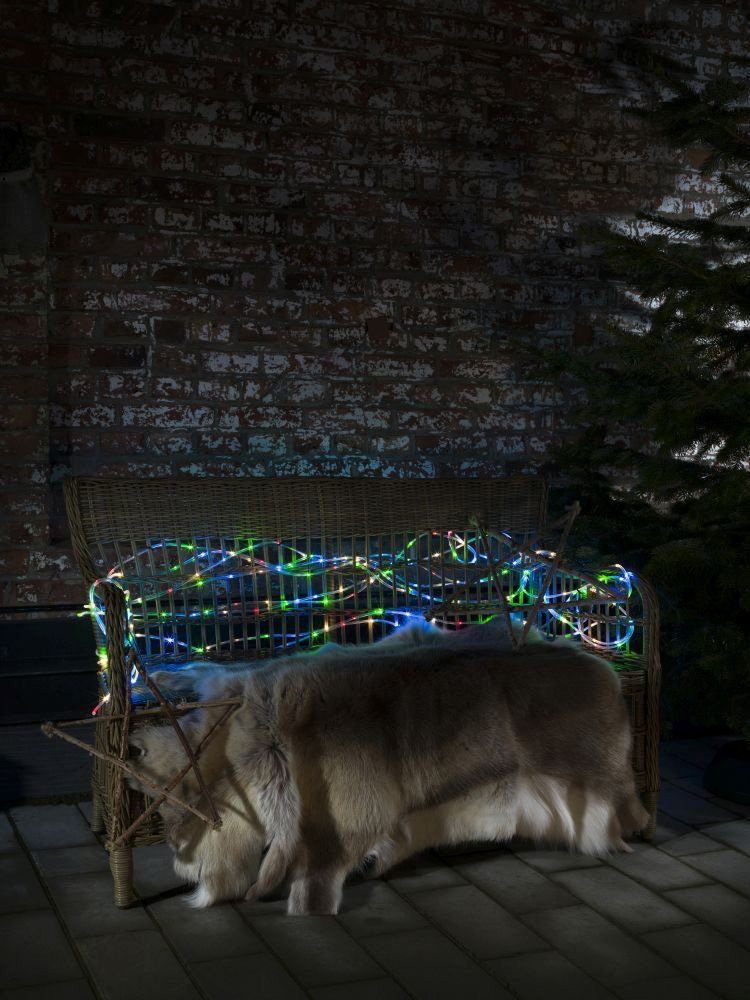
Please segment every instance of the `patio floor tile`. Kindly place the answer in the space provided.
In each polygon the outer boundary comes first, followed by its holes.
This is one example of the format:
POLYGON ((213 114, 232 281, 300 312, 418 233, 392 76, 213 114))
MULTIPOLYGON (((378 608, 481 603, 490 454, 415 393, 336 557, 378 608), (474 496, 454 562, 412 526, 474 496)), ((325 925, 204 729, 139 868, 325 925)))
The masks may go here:
POLYGON ((588 907, 581 905, 528 914, 524 919, 527 924, 572 962, 600 982, 609 987, 621 986, 633 982, 669 976, 675 970, 637 940, 631 937, 588 907))
POLYGON ((581 900, 598 912, 635 933, 681 925, 692 921, 691 917, 649 889, 623 874, 603 865, 601 868, 557 873, 553 877, 581 900))
POLYGON ((220 958, 191 965, 190 970, 207 1000, 242 1000, 252 998, 259 1000, 304 1000, 306 993, 293 979, 276 958, 266 953, 220 958))
POLYGON ((664 891, 703 883, 710 879, 685 863, 685 857, 678 860, 659 849, 647 844, 634 845, 634 850, 632 854, 618 853, 610 856, 607 860, 608 864, 619 871, 643 883, 653 890, 664 891))
POLYGON ((74 805, 58 805, 26 806, 12 809, 10 815, 17 826, 26 846, 31 849, 56 849, 84 845, 97 845, 97 841, 80 812, 74 805))
POLYGON ((659 952, 669 961, 707 988, 731 1000, 747 1000, 750 975, 750 952, 723 937, 719 932, 703 924, 694 924, 689 926, 667 930, 645 935, 643 940, 659 952))
POLYGON ((28 986, 13 990, 0 990, 0 1000, 95 1000, 95 996, 88 982, 84 978, 62 982, 58 982, 41 985, 28 986))
POLYGON ((476 1000, 512 1000, 512 996, 494 979, 434 928, 425 929, 380 936, 365 940, 365 944, 380 964, 418 1000, 456 1000, 459 996, 476 1000))
POLYGON ((275 953, 298 981, 305 986, 319 986, 364 979, 382 978, 383 972, 362 947, 349 936, 343 927, 329 916, 314 916, 296 919, 286 916, 270 916, 251 919, 251 923, 271 951, 275 953))
POLYGON ((565 957, 554 951, 545 951, 536 953, 489 961, 485 964, 501 982, 506 984, 520 1000, 538 1000, 543 997, 552 997, 556 1000, 611 1000, 615 995, 574 965, 565 957))
POLYGON ((505 909, 474 886, 466 885, 415 893, 411 898, 415 906, 465 950, 480 959, 488 959, 525 952, 544 950, 545 942, 505 909))
POLYGON ((750 899, 719 883, 702 886, 677 890, 664 894, 670 901, 700 921, 710 925, 727 937, 750 950, 750 899))
POLYGON ((149 904, 148 910, 171 945, 184 962, 199 962, 238 955, 251 954, 265 950, 261 941, 232 905, 227 903, 199 910, 192 908, 180 897, 172 897, 149 904))
POLYGON ((707 878, 727 884, 732 888, 750 897, 750 857, 733 850, 720 851, 687 856, 684 859, 704 874, 707 878))
POLYGON ((456 871, 497 901, 511 913, 521 914, 535 910, 569 906, 576 902, 575 897, 512 854, 505 854, 498 856, 487 855, 456 865, 456 871))
POLYGON ((158 931, 151 929, 89 937, 80 942, 81 952, 98 989, 106 1000, 192 1000, 201 1000, 200 995, 158 931))
POLYGON ((82 971, 53 912, 48 909, 0 916, 0 967, 3 971, 3 986, 10 988, 81 978, 82 971))
POLYGON ((48 899, 39 882, 35 871, 25 854, 20 851, 12 854, 0 855, 0 913, 10 913, 15 911, 44 909, 49 906, 48 899))

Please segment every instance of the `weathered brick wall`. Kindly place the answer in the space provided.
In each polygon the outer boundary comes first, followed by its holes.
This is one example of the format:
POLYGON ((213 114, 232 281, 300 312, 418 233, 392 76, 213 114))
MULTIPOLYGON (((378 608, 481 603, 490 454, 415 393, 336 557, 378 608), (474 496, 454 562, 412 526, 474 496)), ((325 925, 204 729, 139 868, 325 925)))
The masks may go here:
POLYGON ((300 474, 388 475, 487 474, 540 467, 561 420, 554 392, 531 385, 507 345, 508 335, 526 337, 541 349, 571 349, 619 299, 575 235, 581 221, 657 204, 678 185, 686 202, 705 196, 694 172, 682 171, 622 108, 623 99, 603 70, 614 43, 640 19, 666 17, 663 40, 712 74, 723 50, 741 48, 747 28, 742 4, 472 0, 164 0, 55 0, 49 3, 19 4, 30 16, 5 25, 14 45, 5 60, 17 106, 43 108, 49 163, 45 178, 50 210, 50 252, 30 298, 20 295, 21 322, 3 324, 2 335, 19 353, 10 448, 18 455, 4 482, 17 504, 29 503, 29 530, 19 531, 17 507, 6 505, 4 531, 13 555, 2 570, 7 604, 77 600, 81 594, 67 562, 58 483, 71 472, 126 476, 300 474), (48 280, 48 362, 39 296, 48 280), (53 499, 49 540, 44 505, 49 490, 53 499))
POLYGON ((48 338, 48 258, 42 205, 47 169, 47 59, 49 50, 47 0, 26 0, 0 6, 0 31, 5 39, 0 48, 0 122, 21 126, 37 180, 7 180, 0 170, 0 604, 38 603, 47 586, 51 588, 50 599, 60 601, 68 590, 56 578, 68 569, 69 559, 50 545, 48 338), (41 225, 34 225, 25 199, 29 191, 36 192, 41 225))

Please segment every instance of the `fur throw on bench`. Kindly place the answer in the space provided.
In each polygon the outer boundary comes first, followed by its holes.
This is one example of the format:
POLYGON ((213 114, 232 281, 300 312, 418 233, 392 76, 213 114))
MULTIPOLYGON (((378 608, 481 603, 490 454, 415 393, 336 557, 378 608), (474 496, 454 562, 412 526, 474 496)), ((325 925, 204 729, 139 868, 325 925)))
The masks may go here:
MULTIPOLYGON (((621 838, 643 829, 649 819, 637 796, 630 762, 631 734, 617 676, 609 664, 570 641, 545 642, 535 636, 517 652, 495 627, 479 626, 450 634, 426 625, 403 628, 374 646, 325 646, 316 652, 223 668, 205 663, 154 675, 158 684, 175 692, 192 689, 204 700, 241 696, 242 703, 201 758, 201 768, 223 822, 215 831, 190 814, 167 803, 161 808, 178 875, 197 885, 191 902, 202 907, 222 899, 265 896, 286 880, 289 914, 337 913, 346 875, 373 856, 372 874, 379 874, 412 853, 432 846, 476 840, 506 841, 517 834, 597 854, 626 847, 621 838)), ((139 772, 163 785, 185 764, 184 753, 169 725, 141 725, 130 737, 139 772)), ((195 747, 222 710, 210 708, 189 713, 181 725, 195 747)), ((191 771, 178 788, 182 798, 200 804, 199 788, 191 771)))

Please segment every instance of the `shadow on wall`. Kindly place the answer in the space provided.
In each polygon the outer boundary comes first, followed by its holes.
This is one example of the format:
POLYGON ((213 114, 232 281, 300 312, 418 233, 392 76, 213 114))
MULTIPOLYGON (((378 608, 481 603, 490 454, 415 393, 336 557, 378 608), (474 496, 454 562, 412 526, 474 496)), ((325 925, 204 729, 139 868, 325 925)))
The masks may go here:
POLYGON ((18 125, 0 121, 0 251, 10 250, 19 246, 32 247, 46 247, 48 236, 48 221, 38 180, 34 174, 31 157, 21 129, 18 125))

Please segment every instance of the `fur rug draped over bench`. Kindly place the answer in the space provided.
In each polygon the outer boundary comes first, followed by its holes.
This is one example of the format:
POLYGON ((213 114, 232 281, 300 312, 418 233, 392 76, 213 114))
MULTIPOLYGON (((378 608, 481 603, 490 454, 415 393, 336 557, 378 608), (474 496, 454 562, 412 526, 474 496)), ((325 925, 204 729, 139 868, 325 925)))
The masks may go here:
MULTIPOLYGON (((596 652, 610 663, 626 706, 635 786, 651 819, 645 836, 652 832, 658 788, 658 611, 650 585, 618 565, 593 573, 571 567, 563 556, 570 521, 546 527, 547 487, 539 477, 464 480, 282 479, 113 481, 85 478, 66 482, 66 504, 77 562, 87 585, 100 666, 100 702, 94 728, 93 826, 106 834, 118 906, 132 903, 132 848, 165 840, 164 821, 155 803, 169 816, 189 785, 196 794, 182 813, 181 824, 197 823, 222 838, 222 792, 204 795, 213 753, 235 732, 247 699, 243 686, 252 677, 276 677, 292 669, 296 659, 276 659, 334 644, 356 648, 348 667, 366 678, 377 668, 363 647, 384 639, 383 648, 398 646, 399 631, 416 636, 426 621, 459 637, 467 625, 485 624, 486 634, 501 629, 506 656, 533 625, 535 635, 563 640, 540 644, 561 667, 554 684, 584 697, 587 658, 577 651, 596 652), (173 770, 136 790, 133 775, 148 775, 148 758, 130 760, 130 745, 163 728, 142 723, 167 719, 173 770), (275 658, 251 670, 217 673, 225 679, 217 689, 212 664, 275 658), (194 710, 180 700, 188 689, 210 707, 194 710)), ((357 853, 371 850, 357 843, 341 861, 332 882, 318 892, 338 894, 341 872, 357 853)), ((409 656, 435 664, 447 652, 428 643, 409 656)), ((343 662, 331 648, 302 659, 335 664, 343 662)), ((309 908, 308 885, 297 890, 300 913, 309 908)), ((569 758, 562 769, 576 766, 571 743, 557 745, 569 758)), ((448 794, 437 789, 429 802, 437 806, 448 794)), ((452 646, 454 669, 465 669, 452 646)), ((258 857, 247 869, 258 872, 258 857)), ((483 683, 494 683, 491 670, 483 683)))

